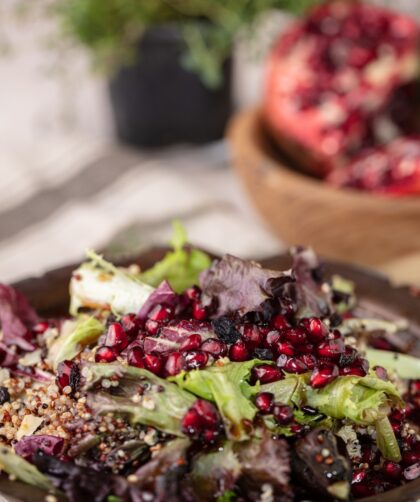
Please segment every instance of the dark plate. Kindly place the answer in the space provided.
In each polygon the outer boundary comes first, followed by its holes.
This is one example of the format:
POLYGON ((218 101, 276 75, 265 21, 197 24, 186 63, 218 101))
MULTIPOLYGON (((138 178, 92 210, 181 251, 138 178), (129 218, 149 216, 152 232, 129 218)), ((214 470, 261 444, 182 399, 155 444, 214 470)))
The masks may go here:
MULTIPOLYGON (((379 313, 385 318, 406 317, 410 323, 410 330, 413 336, 412 353, 420 356, 420 299, 413 296, 408 288, 393 288, 386 278, 369 270, 349 265, 332 262, 327 262, 327 269, 329 273, 337 273, 353 281, 356 285, 357 294, 360 304, 369 311, 379 313)), ((26 279, 13 284, 28 297, 31 303, 41 315, 65 315, 67 311, 69 298, 68 293, 68 285, 72 271, 78 266, 72 265, 50 271, 41 277, 26 279)), ((17 482, 11 482, 3 476, 0 480, 0 501, 2 494, 8 501, 16 500, 24 502, 44 502, 46 496, 40 491, 17 482)), ((371 502, 417 502, 420 497, 420 479, 404 486, 380 495, 363 500, 371 502)), ((120 264, 138 263, 142 268, 147 268, 164 256, 166 248, 154 248, 138 256, 122 260, 120 264)), ((280 255, 260 261, 264 266, 275 269, 287 269, 290 265, 290 257, 286 255, 280 255)))

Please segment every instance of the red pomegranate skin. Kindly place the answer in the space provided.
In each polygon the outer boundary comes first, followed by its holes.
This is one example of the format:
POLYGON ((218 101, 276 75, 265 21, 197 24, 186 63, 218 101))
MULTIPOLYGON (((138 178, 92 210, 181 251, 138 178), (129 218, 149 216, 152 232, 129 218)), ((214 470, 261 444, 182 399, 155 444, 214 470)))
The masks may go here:
POLYGON ((352 157, 368 147, 378 145, 399 135, 404 128, 394 113, 395 108, 410 111, 410 94, 399 91, 417 80, 419 75, 417 63, 419 57, 420 27, 408 16, 372 5, 342 1, 334 1, 318 6, 305 17, 294 23, 277 41, 268 58, 263 103, 263 119, 274 140, 308 172, 319 177, 325 177, 328 173, 346 165, 352 157), (383 129, 384 120, 391 126, 383 129))

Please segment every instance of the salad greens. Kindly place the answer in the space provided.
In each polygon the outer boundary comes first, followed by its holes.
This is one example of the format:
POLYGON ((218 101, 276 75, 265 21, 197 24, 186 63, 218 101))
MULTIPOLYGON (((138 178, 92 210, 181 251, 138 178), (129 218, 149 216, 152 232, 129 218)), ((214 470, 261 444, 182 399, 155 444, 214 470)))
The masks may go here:
POLYGON ((366 348, 366 356, 369 362, 373 366, 381 366, 390 371, 397 372, 401 378, 410 379, 420 379, 420 358, 391 351, 378 350, 371 348, 366 348))

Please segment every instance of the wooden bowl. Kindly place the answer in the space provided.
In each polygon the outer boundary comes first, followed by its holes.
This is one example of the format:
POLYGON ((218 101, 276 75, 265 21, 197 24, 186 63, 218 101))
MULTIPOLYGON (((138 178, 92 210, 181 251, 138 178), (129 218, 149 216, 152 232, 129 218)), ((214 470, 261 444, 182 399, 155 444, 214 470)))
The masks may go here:
POLYGON ((284 154, 275 147, 265 129, 258 108, 239 113, 232 119, 227 134, 233 156, 233 164, 251 200, 274 232, 288 244, 301 244, 314 247, 323 256, 344 261, 377 266, 420 250, 420 197, 390 198, 373 195, 350 189, 336 189, 315 178, 302 174, 284 154))
MULTIPOLYGON (((405 317, 409 322, 409 330, 412 335, 412 353, 420 356, 420 299, 413 296, 408 288, 404 287, 398 288, 392 287, 387 279, 383 276, 362 268, 335 262, 327 262, 327 273, 332 274, 339 274, 355 282, 358 299, 361 306, 370 311, 379 313, 386 318, 394 318, 405 317)), ((53 270, 40 277, 24 279, 13 285, 26 295, 31 303, 41 316, 67 315, 69 300, 68 287, 72 270, 78 267, 78 263, 53 270)), ((40 490, 22 483, 9 481, 8 476, 0 476, 0 499, 9 502, 45 502, 45 493, 40 490)), ((357 502, 417 502, 420 491, 420 479, 380 495, 361 500, 357 502)), ((162 258, 167 250, 163 248, 154 248, 139 255, 124 260, 116 264, 125 265, 136 263, 143 268, 149 267, 162 258)), ((284 254, 260 261, 263 266, 273 269, 284 270, 291 266, 290 255, 284 254)))

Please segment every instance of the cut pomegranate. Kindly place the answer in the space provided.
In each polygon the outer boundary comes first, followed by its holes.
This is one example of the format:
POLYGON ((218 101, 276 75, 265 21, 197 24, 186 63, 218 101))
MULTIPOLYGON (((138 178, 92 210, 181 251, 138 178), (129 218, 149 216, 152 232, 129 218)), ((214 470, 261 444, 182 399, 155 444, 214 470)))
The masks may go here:
POLYGON ((311 375, 310 381, 310 385, 314 388, 320 388, 332 382, 339 375, 339 371, 337 366, 333 364, 328 365, 320 365, 314 369, 311 375))
POLYGON ((229 353, 229 358, 233 361, 239 362, 249 360, 251 355, 249 350, 246 345, 242 340, 240 340, 230 346, 229 353))
POLYGON ((78 365, 74 361, 70 361, 66 360, 59 363, 57 368, 57 372, 56 383, 61 392, 65 387, 70 386, 72 393, 77 392, 80 384, 80 370, 78 365))
POLYGON ((306 334, 304 330, 300 328, 288 328, 284 330, 284 335, 285 339, 295 346, 296 345, 300 345, 305 343, 307 339, 307 338, 306 334))
POLYGON ((293 410, 290 406, 277 404, 274 404, 273 409, 273 413, 274 417, 278 424, 282 425, 286 425, 291 423, 293 419, 293 410))
POLYGON ((399 92, 402 88, 418 80, 418 49, 420 38, 420 30, 413 18, 375 6, 360 2, 333 1, 324 3, 310 12, 308 16, 298 21, 280 37, 275 45, 268 62, 263 107, 263 118, 274 139, 302 168, 320 177, 347 164, 350 158, 368 146, 381 144, 400 134, 406 127, 392 112, 391 104, 397 99, 399 109, 413 110, 413 101, 408 94, 399 92))
POLYGON ((205 351, 192 351, 183 353, 184 359, 184 367, 188 370, 204 368, 208 361, 208 355, 205 351))
POLYGON ((223 357, 227 354, 227 345, 219 339, 211 338, 204 341, 201 345, 201 350, 212 355, 212 356, 216 358, 223 357))
POLYGON ((264 364, 256 366, 252 369, 251 376, 251 381, 254 385, 258 380, 262 384, 264 384, 280 380, 285 377, 284 376, 281 370, 277 367, 272 365, 267 364, 264 364))
POLYGON ((106 336, 105 341, 105 345, 114 349, 119 352, 120 352, 126 348, 129 342, 128 337, 123 328, 121 324, 117 323, 112 323, 109 327, 106 336))
POLYGON ((261 413, 266 414, 268 414, 272 412, 274 395, 272 393, 268 392, 262 392, 258 394, 257 393, 255 400, 255 404, 261 413))
POLYGON ((191 334, 193 335, 189 335, 186 339, 181 342, 180 347, 179 346, 180 351, 188 351, 195 350, 199 349, 201 344, 202 340, 201 336, 197 334, 191 334))
POLYGON ((300 325, 307 333, 310 340, 315 343, 318 343, 324 340, 328 333, 328 329, 321 319, 314 317, 309 318, 305 318, 300 321, 300 325))
POLYGON ((166 376, 175 376, 183 370, 185 361, 183 355, 179 352, 171 352, 168 357, 165 364, 165 372, 166 376))
POLYGON ((144 365, 146 369, 159 376, 162 372, 163 368, 163 359, 159 356, 152 354, 146 354, 144 357, 144 365))
POLYGON ((133 366, 139 368, 144 368, 144 363, 143 358, 144 354, 142 349, 138 346, 135 346, 127 350, 127 361, 130 366, 133 366))
POLYGON ((101 363, 108 363, 112 362, 116 360, 118 356, 118 353, 114 348, 105 346, 100 346, 97 350, 95 354, 95 361, 101 363))

